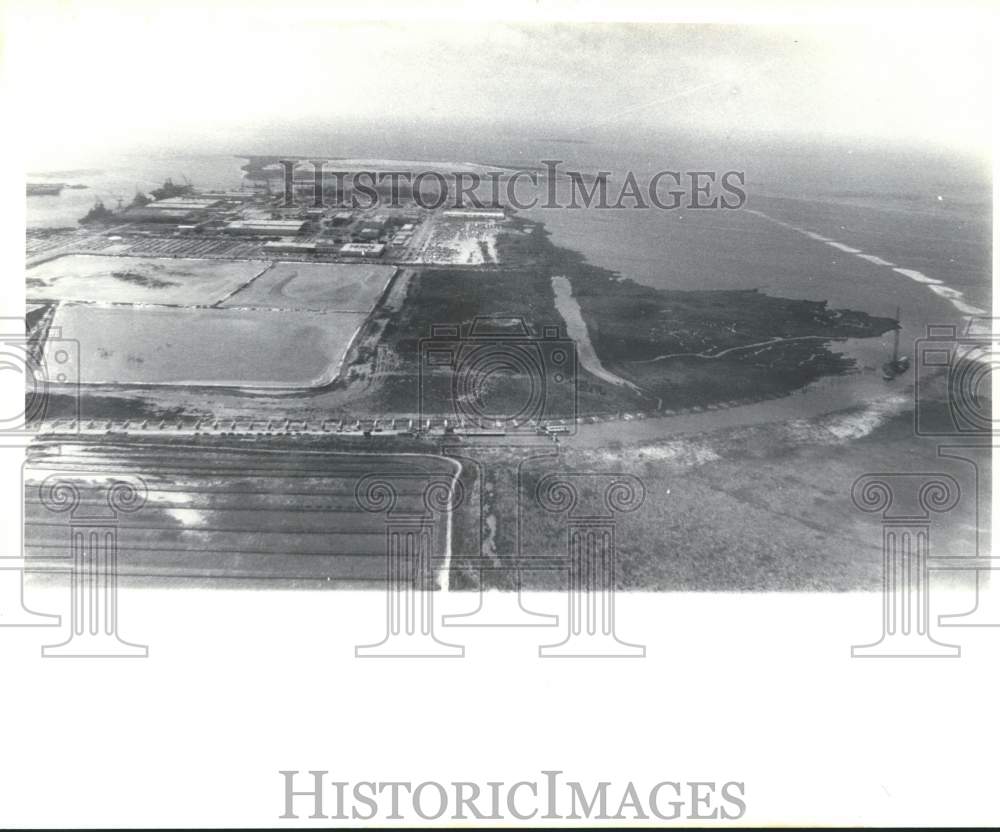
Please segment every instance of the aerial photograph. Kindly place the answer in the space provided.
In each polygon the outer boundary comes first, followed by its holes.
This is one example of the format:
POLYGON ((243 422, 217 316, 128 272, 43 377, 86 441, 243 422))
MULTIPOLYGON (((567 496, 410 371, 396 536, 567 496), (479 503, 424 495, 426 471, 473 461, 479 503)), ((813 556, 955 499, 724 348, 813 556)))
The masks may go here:
POLYGON ((995 12, 877 12, 849 3, 815 9, 669 10, 667 0, 635 0, 626 11, 588 0, 511 0, 511 9, 447 0, 427 4, 208 0, 12 0, 0 4, 0 96, 16 165, 0 168, 10 280, 0 288, 0 382, 14 381, 14 416, 0 413, 0 455, 8 488, 0 534, 0 661, 4 666, 0 824, 219 826, 407 821, 690 821, 866 824, 978 821, 995 802, 990 713, 981 696, 995 684, 1000 602, 991 538, 995 368, 1000 370, 1000 317, 994 311, 995 12), (58 777, 64 799, 50 803, 45 784, 58 777))
MULTIPOLYGON (((28 572, 64 550, 65 518, 54 516, 39 491, 51 473, 142 477, 146 500, 116 565, 121 579, 335 588, 385 584, 384 514, 362 504, 359 481, 383 473, 412 513, 436 475, 455 482, 447 510, 434 512, 431 551, 395 577, 442 591, 521 590, 562 585, 573 573, 564 513, 543 510, 539 485, 553 471, 592 473, 584 493, 621 473, 642 486, 644 504, 618 524, 613 580, 616 590, 695 591, 878 590, 884 573, 878 519, 852 506, 852 483, 865 472, 940 468, 939 435, 955 434, 949 367, 921 365, 915 351, 931 326, 952 349, 991 308, 990 171, 977 150, 976 76, 948 122, 932 121, 945 79, 922 66, 922 43, 899 43, 890 57, 870 30, 625 24, 436 26, 349 23, 294 32, 305 42, 336 37, 337 51, 307 50, 288 66, 239 66, 241 93, 228 101, 219 125, 198 134, 197 118, 180 113, 175 137, 155 135, 160 107, 175 115, 188 83, 233 84, 215 69, 219 50, 266 50, 268 33, 249 29, 235 45, 194 41, 190 63, 166 66, 136 43, 95 50, 72 83, 85 88, 109 62, 136 61, 136 78, 116 81, 114 99, 135 98, 134 112, 87 98, 93 123, 112 109, 119 134, 108 147, 74 147, 44 155, 27 181, 26 332, 47 383, 27 409, 37 428, 24 483, 28 572), (291 101, 270 92, 298 84, 291 101), (915 431, 915 410, 935 429, 915 431)), ((965 503, 943 518, 936 536, 958 553, 976 548, 975 504, 965 503)), ((978 43, 962 41, 963 71, 976 72, 978 43)), ((971 463, 952 459, 944 467, 967 481, 971 463)))

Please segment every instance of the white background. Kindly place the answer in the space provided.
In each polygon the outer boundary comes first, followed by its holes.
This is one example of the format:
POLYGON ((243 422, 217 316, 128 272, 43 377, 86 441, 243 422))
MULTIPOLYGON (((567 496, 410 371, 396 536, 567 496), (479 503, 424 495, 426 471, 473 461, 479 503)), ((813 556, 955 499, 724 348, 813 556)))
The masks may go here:
MULTIPOLYGON (((553 640, 551 630, 453 632, 468 646, 465 660, 358 661, 353 646, 379 639, 384 625, 380 594, 124 591, 121 597, 121 634, 151 647, 147 660, 42 660, 40 645, 64 640, 65 629, 0 630, 0 813, 1 825, 277 825, 283 806, 281 769, 326 769, 342 780, 532 780, 547 768, 584 783, 606 780, 651 785, 662 780, 743 780, 748 811, 740 823, 909 824, 988 824, 996 821, 997 677, 1000 630, 940 630, 937 638, 964 646, 958 660, 851 660, 849 646, 878 639, 880 596, 619 595, 619 634, 647 645, 646 660, 538 660, 537 644, 553 640)), ((23 173, 14 165, 3 165, 3 315, 23 315, 23 173)), ((7 454, 2 480, 4 544, 17 546, 19 477, 7 454)), ((28 596, 33 608, 65 614, 68 599, 62 591, 36 590, 28 596)), ((5 413, 21 395, 16 379, 2 379, 5 413)), ((475 601, 451 597, 437 611, 463 611, 475 601)), ((537 598, 534 608, 559 612, 560 597, 537 598)), ((963 601, 945 598, 953 612, 963 601)))

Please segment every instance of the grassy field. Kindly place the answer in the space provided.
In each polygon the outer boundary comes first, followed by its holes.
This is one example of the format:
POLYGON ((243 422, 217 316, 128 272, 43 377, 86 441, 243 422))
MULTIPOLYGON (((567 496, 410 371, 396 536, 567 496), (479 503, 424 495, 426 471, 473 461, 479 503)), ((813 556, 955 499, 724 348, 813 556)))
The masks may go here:
POLYGON ((86 384, 186 385, 282 389, 316 388, 330 383, 336 376, 348 344, 365 316, 359 313, 283 313, 255 310, 105 307, 61 304, 52 325, 61 329, 62 337, 80 342, 79 380, 86 384))
MULTIPOLYGON (((860 475, 875 471, 910 472, 940 471, 954 476, 964 495, 956 509, 933 517, 934 555, 974 552, 977 525, 974 471, 967 464, 937 457, 934 439, 914 438, 911 412, 900 413, 860 439, 847 439, 865 414, 847 411, 809 420, 724 430, 673 440, 618 445, 598 450, 575 450, 566 442, 562 458, 534 460, 523 467, 519 490, 510 487, 508 469, 516 468, 517 460, 500 460, 487 469, 487 510, 498 519, 488 570, 478 575, 475 541, 479 532, 476 518, 465 514, 454 538, 463 543, 453 562, 452 586, 465 588, 480 585, 510 589, 514 566, 520 566, 523 586, 538 589, 565 589, 567 576, 567 515, 544 511, 536 496, 536 485, 545 474, 580 475, 577 514, 606 515, 598 489, 616 474, 627 473, 639 478, 645 489, 645 501, 635 512, 614 514, 617 560, 616 587, 623 590, 660 591, 878 591, 882 581, 882 515, 861 512, 851 501, 851 486, 860 475), (517 516, 521 519, 520 558, 513 533, 517 516)), ((935 581, 962 582, 971 574, 935 573, 935 581)))
POLYGON ((93 301, 176 305, 211 305, 249 281, 267 267, 266 261, 242 261, 181 259, 142 257, 111 257, 95 255, 68 255, 51 260, 29 269, 26 274, 26 295, 29 300, 93 301))
POLYGON ((606 369, 634 383, 668 410, 786 394, 826 375, 836 375, 852 369, 852 363, 836 351, 835 339, 874 337, 892 329, 894 321, 857 311, 831 309, 823 302, 776 297, 754 290, 722 290, 712 291, 664 290, 621 279, 610 271, 591 265, 578 253, 552 244, 543 226, 523 222, 521 232, 500 238, 502 261, 524 264, 527 271, 539 275, 565 275, 570 281, 597 356, 606 369))
POLYGON ((395 267, 366 264, 318 264, 278 262, 251 283, 226 300, 221 306, 271 308, 289 310, 337 311, 367 312, 373 305, 395 271, 395 267))
MULTIPOLYGON (((466 401, 455 407, 462 392, 455 393, 456 368, 432 365, 426 360, 421 368, 422 350, 435 325, 459 325, 464 338, 476 317, 524 321, 528 334, 522 343, 528 350, 544 336, 546 326, 559 327, 559 339, 566 343, 565 325, 555 306, 550 278, 529 268, 508 270, 501 274, 427 269, 416 274, 410 282, 404 304, 387 321, 378 347, 391 358, 391 368, 379 373, 366 400, 384 412, 415 413, 419 405, 424 413, 444 415, 483 412, 515 416, 523 411, 530 417, 568 418, 578 413, 608 412, 639 405, 641 397, 603 381, 578 368, 575 389, 571 378, 558 383, 546 361, 540 362, 541 373, 513 370, 481 375, 477 391, 480 401, 466 401), (539 411, 530 404, 542 399, 539 411), (536 385, 544 383, 544 393, 536 385)), ((507 343, 506 334, 491 323, 498 337, 484 339, 482 343, 502 345, 507 343)), ((471 361, 468 367, 482 370, 489 362, 479 365, 471 361)), ((371 356, 359 356, 359 360, 370 361, 371 356)), ((510 354, 524 355, 515 348, 510 354)))

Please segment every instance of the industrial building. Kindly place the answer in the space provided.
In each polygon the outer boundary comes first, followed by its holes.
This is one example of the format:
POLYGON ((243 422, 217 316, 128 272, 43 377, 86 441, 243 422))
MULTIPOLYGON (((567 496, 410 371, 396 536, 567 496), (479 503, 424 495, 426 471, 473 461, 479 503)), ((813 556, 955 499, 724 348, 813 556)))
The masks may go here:
POLYGON ((209 197, 177 196, 158 200, 148 203, 145 208, 151 210, 173 210, 206 211, 219 206, 221 199, 209 197))
POLYGON ((238 220, 230 222, 224 226, 223 231, 230 234, 269 236, 278 236, 282 237, 300 234, 307 223, 303 220, 286 220, 254 219, 252 220, 238 220))
POLYGON ((344 256, 371 257, 381 257, 385 249, 385 244, 367 243, 349 243, 344 245, 339 249, 339 253, 344 256))
POLYGON ((122 212, 121 217, 128 222, 147 223, 158 223, 191 224, 204 216, 201 212, 178 208, 153 208, 153 204, 143 207, 131 207, 122 212))
POLYGON ((443 211, 443 217, 450 219, 479 220, 502 220, 506 219, 506 213, 502 210, 453 209, 443 211))
POLYGON ((297 253, 308 254, 315 253, 318 245, 314 242, 297 241, 293 239, 280 239, 266 242, 263 247, 265 252, 297 253))
POLYGON ((359 239, 365 241, 373 241, 378 239, 383 233, 383 228, 380 226, 376 226, 366 222, 357 228, 352 235, 355 239, 359 239))

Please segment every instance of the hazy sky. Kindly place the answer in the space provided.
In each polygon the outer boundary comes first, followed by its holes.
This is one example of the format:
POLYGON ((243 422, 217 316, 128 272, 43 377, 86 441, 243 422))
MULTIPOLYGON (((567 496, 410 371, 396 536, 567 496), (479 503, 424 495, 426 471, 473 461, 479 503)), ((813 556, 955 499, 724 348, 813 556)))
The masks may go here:
POLYGON ((793 27, 620 24, 556 25, 552 24, 338 23, 237 7, 215 13, 162 9, 138 2, 112 11, 67 4, 58 15, 21 12, 6 28, 6 72, 19 94, 30 153, 50 153, 75 144, 100 146, 129 136, 142 140, 168 140, 280 119, 422 120, 534 127, 543 135, 582 136, 595 127, 617 126, 636 131, 692 129, 739 137, 775 134, 937 144, 982 153, 990 143, 990 53, 985 28, 934 25, 871 28, 855 26, 793 27))

